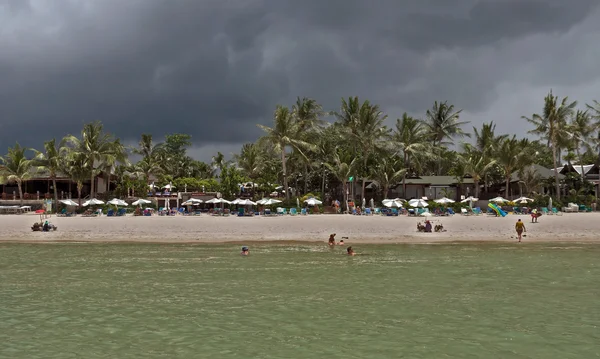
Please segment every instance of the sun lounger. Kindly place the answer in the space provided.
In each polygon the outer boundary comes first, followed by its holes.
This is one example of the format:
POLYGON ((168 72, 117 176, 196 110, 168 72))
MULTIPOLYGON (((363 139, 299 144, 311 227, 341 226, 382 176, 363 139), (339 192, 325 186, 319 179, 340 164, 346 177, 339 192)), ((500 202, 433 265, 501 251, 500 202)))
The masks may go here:
POLYGON ((454 215, 455 213, 453 209, 454 208, 449 208, 451 207, 447 208, 447 211, 448 215, 454 215))
POLYGON ((267 216, 271 216, 271 210, 269 209, 265 209, 264 211, 264 215, 267 216))
POLYGON ((552 208, 552 213, 555 215, 562 215, 563 213, 558 211, 557 208, 553 207, 555 208, 552 208))
POLYGON ((302 208, 301 211, 301 215, 307 215, 307 213, 306 208, 302 208))
POLYGON ((473 213, 476 215, 481 215, 483 214, 480 207, 476 207, 474 208, 473 209, 473 213))
POLYGON ((290 215, 295 216, 298 214, 297 211, 297 209, 295 208, 291 208, 290 211, 290 215))
POLYGON ((470 214, 467 209, 463 207, 462 209, 461 207, 461 214, 466 216, 469 215, 470 215, 470 214))

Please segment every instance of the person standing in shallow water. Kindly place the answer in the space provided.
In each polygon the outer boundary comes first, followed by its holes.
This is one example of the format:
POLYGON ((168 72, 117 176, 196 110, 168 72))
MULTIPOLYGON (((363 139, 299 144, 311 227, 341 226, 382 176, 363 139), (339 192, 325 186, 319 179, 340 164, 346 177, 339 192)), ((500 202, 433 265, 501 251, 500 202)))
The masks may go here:
POLYGON ((242 249, 241 255, 244 256, 248 256, 249 254, 249 248, 247 246, 243 246, 242 249))
POLYGON ((329 237, 328 244, 330 246, 335 246, 336 242, 335 244, 335 239, 336 233, 332 233, 332 235, 331 233, 329 237))
POLYGON ((351 246, 347 248, 347 254, 350 256, 354 256, 355 254, 355 253, 351 246))
POLYGON ((522 237, 522 233, 525 231, 526 233, 526 229, 524 224, 525 223, 520 220, 522 219, 518 219, 517 223, 515 225, 515 229, 517 233, 518 237, 518 242, 521 242, 522 237))

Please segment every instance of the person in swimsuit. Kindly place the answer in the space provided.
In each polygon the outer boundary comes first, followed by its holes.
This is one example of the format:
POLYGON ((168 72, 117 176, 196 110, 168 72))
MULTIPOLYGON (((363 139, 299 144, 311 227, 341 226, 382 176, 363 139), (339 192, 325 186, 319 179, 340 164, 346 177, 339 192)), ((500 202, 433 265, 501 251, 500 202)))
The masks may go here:
POLYGON ((354 256, 355 254, 355 253, 352 248, 351 246, 347 248, 347 254, 350 256, 354 256))
POLYGON ((329 247, 330 246, 335 246, 335 239, 336 233, 331 233, 333 234, 330 234, 328 242, 329 247))
POLYGON ((344 245, 345 243, 343 239, 339 242, 338 241, 338 245, 344 245))
POLYGON ((247 246, 243 246, 242 249, 241 255, 244 256, 248 256, 249 254, 249 248, 247 246))
POLYGON ((515 229, 517 233, 518 237, 518 242, 521 242, 522 233, 525 231, 526 233, 526 229, 524 224, 525 223, 520 220, 522 219, 518 219, 517 223, 515 225, 515 229))

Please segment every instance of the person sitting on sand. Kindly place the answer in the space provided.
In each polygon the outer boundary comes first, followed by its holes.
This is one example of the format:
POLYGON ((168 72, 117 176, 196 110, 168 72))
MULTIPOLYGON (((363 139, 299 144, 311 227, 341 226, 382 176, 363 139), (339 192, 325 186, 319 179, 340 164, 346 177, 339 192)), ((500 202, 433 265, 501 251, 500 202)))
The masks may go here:
POLYGON ((519 218, 515 225, 515 229, 517 233, 518 237, 518 242, 521 242, 522 233, 525 231, 526 233, 526 229, 524 223, 519 218))
POLYGON ((350 256, 354 256, 356 254, 353 250, 351 246, 347 248, 347 254, 350 256))
POLYGON ((425 227, 421 222, 417 222, 417 231, 419 232, 423 232, 425 231, 425 227))
POLYGON ((249 254, 249 248, 247 246, 243 246, 242 249, 241 255, 244 256, 248 256, 249 254))
POLYGON ((425 227, 424 231, 427 232, 432 232, 432 226, 430 221, 428 220, 427 219, 425 223, 425 227))
POLYGON ((335 246, 335 239, 336 233, 331 233, 333 234, 330 234, 328 242, 329 247, 330 246, 335 246))
POLYGON ((43 225, 43 229, 41 229, 45 232, 48 232, 50 228, 49 223, 50 222, 46 221, 45 222, 43 225))

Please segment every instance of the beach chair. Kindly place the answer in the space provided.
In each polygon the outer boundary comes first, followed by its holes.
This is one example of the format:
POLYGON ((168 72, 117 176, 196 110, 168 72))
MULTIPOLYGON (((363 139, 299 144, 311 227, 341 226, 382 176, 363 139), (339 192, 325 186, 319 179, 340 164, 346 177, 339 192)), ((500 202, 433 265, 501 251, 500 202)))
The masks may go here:
POLYGON ((381 213, 381 209, 379 208, 375 208, 374 210, 374 214, 380 215, 381 213))
POLYGON ((264 212, 264 216, 271 216, 271 210, 269 209, 265 209, 264 212))
POLYGON ((245 209, 243 208, 238 208, 237 216, 240 217, 246 216, 245 215, 245 209))
POLYGON ((466 216, 470 214, 469 213, 467 209, 463 207, 462 209, 461 207, 461 214, 466 216))
POLYGON ((365 211, 365 215, 369 216, 373 215, 373 214, 370 208, 366 208, 365 211))
POLYGON ((107 212, 106 216, 108 217, 112 217, 115 216, 114 211, 113 209, 109 209, 107 212))
POLYGON ((541 209, 542 215, 552 215, 553 213, 548 211, 548 208, 546 207, 542 207, 541 209))
POLYGON ((301 215, 307 215, 307 213, 306 208, 302 208, 301 211, 301 215))
POLYGON ((453 209, 454 208, 449 208, 451 207, 447 208, 447 211, 448 215, 454 215, 455 213, 453 209))
POLYGON ((282 208, 282 215, 287 215, 288 213, 287 212, 287 208, 282 208))
POLYGON ((277 210, 277 215, 283 215, 284 213, 284 209, 280 207, 277 207, 276 212, 277 210))
POLYGON ((222 213, 224 213, 221 215, 226 216, 230 216, 231 212, 231 210, 227 208, 225 208, 222 213))
POLYGON ((118 216, 125 216, 126 214, 126 210, 125 208, 121 208, 121 210, 120 208, 116 214, 118 216))
POLYGON ((295 216, 299 213, 297 213, 297 209, 295 208, 291 208, 290 210, 290 214, 291 216, 295 216))
POLYGON ((552 208, 552 213, 555 215, 562 215, 563 213, 564 212, 560 212, 556 209, 558 208, 553 207, 555 208, 552 208))
POLYGON ((476 207, 474 208, 473 209, 473 213, 476 215, 481 215, 483 214, 480 207, 476 207))

